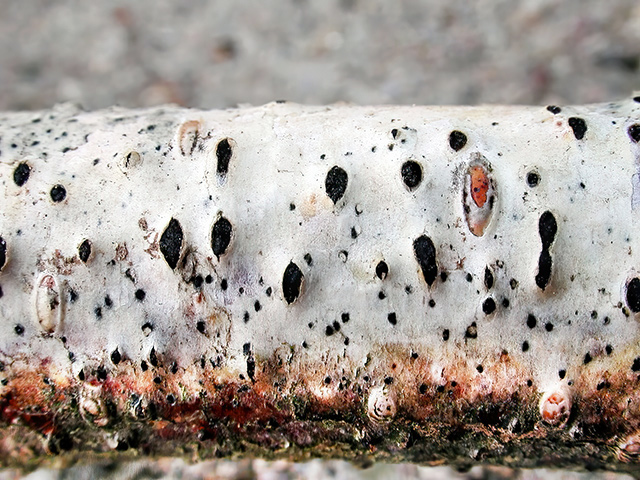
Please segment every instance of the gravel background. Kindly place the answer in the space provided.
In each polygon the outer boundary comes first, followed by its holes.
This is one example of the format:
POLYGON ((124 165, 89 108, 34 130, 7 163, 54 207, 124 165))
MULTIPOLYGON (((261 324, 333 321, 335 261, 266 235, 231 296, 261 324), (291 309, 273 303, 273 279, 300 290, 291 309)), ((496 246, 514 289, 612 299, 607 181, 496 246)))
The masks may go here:
MULTIPOLYGON (((284 99, 302 103, 321 104, 344 101, 362 104, 588 103, 621 98, 640 88, 640 2, 633 0, 528 0, 519 2, 504 0, 318 0, 201 0, 183 1, 151 0, 90 2, 81 0, 0 0, 0 110, 40 109, 68 100, 92 109, 118 104, 135 108, 171 102, 199 108, 219 108, 284 99)), ((344 462, 313 462, 306 464, 251 462, 208 462, 190 467, 177 459, 119 465, 84 467, 62 470, 40 470, 28 476, 33 479, 136 478, 286 479, 291 478, 486 478, 566 478, 581 480, 621 476, 476 468, 464 475, 445 469, 379 465, 363 472, 344 462)), ((0 470, 0 480, 16 479, 20 472, 0 470)))
POLYGON ((170 102, 202 108, 228 107, 243 103, 259 104, 278 99, 317 104, 345 101, 361 104, 584 103, 622 98, 640 87, 640 3, 636 0, 445 0, 217 0, 170 1, 166 0, 107 1, 59 0, 0 0, 0 110, 44 108, 61 101, 79 102, 88 110, 117 104, 134 107, 170 102))

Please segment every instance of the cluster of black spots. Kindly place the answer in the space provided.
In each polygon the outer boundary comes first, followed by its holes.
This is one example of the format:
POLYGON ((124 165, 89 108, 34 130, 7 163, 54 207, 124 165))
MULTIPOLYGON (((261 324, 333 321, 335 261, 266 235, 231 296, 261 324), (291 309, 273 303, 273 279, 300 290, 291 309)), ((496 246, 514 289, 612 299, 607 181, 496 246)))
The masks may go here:
POLYGON ((485 315, 489 315, 493 313, 496 309, 496 305, 494 299, 490 297, 489 297, 483 302, 482 309, 485 314, 485 315))
POLYGON ((86 239, 79 245, 78 250, 78 254, 80 259, 83 263, 87 262, 91 254, 92 246, 91 242, 87 239, 86 239))
POLYGON ((325 189, 328 196, 332 201, 335 204, 345 195, 348 182, 348 176, 345 170, 337 166, 333 166, 326 175, 325 182, 325 189))
POLYGON ((467 328, 465 332, 465 338, 472 339, 476 339, 478 335, 477 332, 477 326, 476 322, 472 322, 467 328))
POLYGON ((536 284, 540 289, 544 291, 548 284, 551 276, 552 268, 552 259, 549 251, 554 240, 558 229, 556 220, 553 214, 549 211, 545 211, 541 216, 539 220, 539 233, 542 245, 542 250, 539 257, 538 266, 538 271, 535 277, 536 284))
POLYGON ((392 312, 388 314, 387 317, 388 322, 392 325, 396 325, 397 323, 397 316, 395 312, 392 312))
POLYGON ((417 161, 409 160, 404 162, 401 168, 401 175, 403 182, 409 191, 414 191, 420 184, 423 178, 423 174, 421 165, 417 161))
POLYGON ((229 165, 233 152, 228 137, 218 142, 216 149, 217 165, 217 172, 219 176, 224 176, 228 173, 229 165))
POLYGON ((115 365, 119 364, 122 358, 118 348, 117 348, 112 352, 110 357, 113 364, 115 365))
POLYGON ((3 268, 6 262, 7 254, 6 256, 7 246, 6 242, 1 236, 0 239, 0 270, 3 268))
POLYGON ((634 277, 627 283, 626 290, 626 302, 630 310, 634 313, 640 312, 640 278, 634 277))
POLYGON ((292 303, 299 297, 304 277, 299 267, 292 261, 291 261, 286 268, 283 275, 282 285, 282 289, 285 300, 288 304, 292 303))
POLYGON ((30 166, 26 163, 22 161, 14 170, 13 175, 13 179, 15 183, 18 187, 22 187, 28 181, 30 174, 31 170, 30 166))
POLYGON ((389 269, 388 266, 384 260, 380 261, 376 266, 375 272, 377 277, 381 280, 383 280, 387 277, 389 273, 389 269))
POLYGON ((421 269, 424 278, 429 287, 434 283, 437 276, 436 251, 435 247, 431 239, 425 235, 423 235, 415 239, 413 243, 414 255, 421 269))
POLYGON ((444 329, 442 333, 442 337, 445 342, 449 340, 450 334, 450 333, 449 329, 444 329))
POLYGON ((221 256, 225 253, 231 241, 232 231, 232 226, 228 219, 223 216, 220 216, 213 225, 211 237, 211 246, 214 254, 217 258, 219 260, 221 256))
POLYGON ((550 105, 545 108, 554 115, 561 113, 561 108, 557 106, 553 105, 550 105))
POLYGON ((23 335, 25 331, 24 326, 20 324, 16 324, 14 327, 14 331, 18 336, 22 336, 23 335))
POLYGON ((159 243, 160 250, 170 268, 175 269, 179 260, 182 247, 183 237, 183 232, 179 221, 172 217, 169 223, 162 234, 159 243))
POLYGON ((640 142, 640 124, 634 124, 629 127, 627 131, 629 136, 635 144, 640 142))
POLYGON ((50 192, 50 196, 53 202, 58 203, 63 201, 66 197, 67 192, 64 186, 60 184, 55 184, 52 188, 50 192))
POLYGON ((526 341, 525 340, 522 344, 522 350, 523 352, 527 352, 529 349, 529 343, 526 341))
POLYGON ((538 173, 532 171, 527 173, 526 181, 527 181, 528 186, 532 188, 536 187, 539 183, 540 181, 540 177, 538 173))
POLYGON ((450 133, 449 138, 449 144, 452 149, 456 152, 460 150, 466 145, 467 141, 467 137, 464 133, 457 130, 455 130, 450 133))
POLYGON ((484 284, 487 290, 489 290, 493 287, 494 283, 494 278, 493 274, 491 270, 488 266, 485 267, 484 278, 484 284))
POLYGON ((582 140, 587 130, 587 126, 585 121, 581 118, 577 117, 569 117, 568 122, 569 126, 572 128, 574 135, 577 140, 582 140))

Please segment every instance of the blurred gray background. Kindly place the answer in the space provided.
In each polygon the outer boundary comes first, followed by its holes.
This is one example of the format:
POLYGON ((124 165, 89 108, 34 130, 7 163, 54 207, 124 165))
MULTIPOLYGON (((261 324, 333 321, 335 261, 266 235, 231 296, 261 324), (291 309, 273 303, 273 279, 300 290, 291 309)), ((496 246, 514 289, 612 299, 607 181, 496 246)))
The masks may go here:
POLYGON ((636 0, 445 0, 202 0, 180 1, 156 0, 117 1, 47 0, 0 0, 0 110, 45 108, 62 101, 76 102, 90 110, 115 104, 134 107, 171 102, 199 108, 222 108, 248 103, 259 105, 279 98, 313 105, 345 101, 363 104, 587 103, 621 98, 640 88, 640 3, 636 0))
MULTIPOLYGON (((201 108, 225 108, 247 103, 256 105, 280 99, 310 104, 322 104, 344 101, 360 104, 459 104, 502 103, 514 104, 585 103, 619 99, 640 88, 640 2, 636 0, 445 0, 202 0, 180 1, 156 0, 115 1, 59 0, 0 0, 0 110, 42 109, 64 101, 76 102, 91 110, 116 104, 133 108, 169 103, 201 108)), ((211 462, 190 466, 177 459, 152 462, 144 460, 130 464, 82 467, 63 470, 39 470, 28 475, 31 479, 148 478, 284 479, 295 478, 378 478, 562 479, 625 478, 617 475, 476 468, 462 475, 445 468, 427 469, 414 466, 377 466, 363 472, 343 462, 316 462, 294 465, 278 462, 211 462)), ((0 480, 19 478, 21 472, 0 470, 0 480)))

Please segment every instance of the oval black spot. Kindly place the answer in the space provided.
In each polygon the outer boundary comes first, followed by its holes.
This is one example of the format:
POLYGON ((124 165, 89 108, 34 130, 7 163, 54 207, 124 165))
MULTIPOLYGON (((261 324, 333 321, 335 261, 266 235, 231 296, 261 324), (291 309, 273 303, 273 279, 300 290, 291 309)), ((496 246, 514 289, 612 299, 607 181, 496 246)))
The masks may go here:
POLYGON ((21 336, 23 335, 25 330, 22 324, 17 324, 14 326, 14 330, 17 335, 21 336))
POLYGON ((78 250, 78 252, 80 260, 85 264, 88 260, 91 253, 92 248, 91 243, 88 239, 86 239, 79 245, 78 250))
POLYGON ((555 115, 561 113, 561 108, 557 106, 553 105, 550 105, 546 107, 547 110, 555 115))
POLYGON ((392 312, 387 315, 387 318, 390 324, 395 325, 397 324, 397 316, 395 312, 392 312))
POLYGON ((628 133, 629 137, 633 140, 634 144, 640 142, 640 124, 633 124, 635 125, 631 125, 628 129, 628 133))
POLYGON ((455 151, 459 151, 466 145, 467 141, 467 136, 463 133, 459 131, 455 130, 450 133, 449 138, 449 144, 451 148, 455 151))
POLYGON ((217 173, 222 176, 225 176, 228 172, 229 165, 231 157, 233 152, 228 138, 225 138, 218 143, 216 148, 217 166, 217 173))
POLYGON ((111 360, 114 365, 116 365, 120 363, 121 359, 121 355, 117 347, 111 354, 111 360))
POLYGON ((444 329, 442 335, 443 341, 448 341, 450 336, 450 332, 449 329, 444 329))
POLYGON ((526 341, 524 341, 522 345, 522 351, 525 352, 529 350, 529 343, 526 341))
POLYGON ((389 271, 388 265, 384 261, 380 261, 377 265, 375 270, 376 274, 376 275, 380 280, 384 280, 388 275, 389 271))
POLYGON ((152 348, 149 355, 149 362, 153 367, 157 367, 158 365, 158 360, 156 352, 155 347, 152 347, 152 348))
POLYGON ((177 266, 180 256, 183 238, 183 232, 180 223, 175 218, 171 218, 160 239, 159 244, 160 250, 169 266, 173 269, 177 266))
POLYGON ((7 259, 6 253, 7 247, 6 242, 1 236, 0 238, 0 270, 3 268, 6 262, 6 257, 7 259))
POLYGON ((636 277, 628 282, 626 290, 626 302, 629 308, 632 312, 636 313, 640 312, 640 278, 636 277))
POLYGON ((527 174, 527 179, 526 179, 528 186, 532 188, 537 186, 539 183, 540 179, 539 175, 535 172, 532 171, 527 174))
POLYGON ((432 241, 429 237, 423 235, 415 239, 413 243, 414 255, 422 271, 426 283, 430 286, 434 283, 437 275, 436 252, 435 247, 432 241))
POLYGON ((66 191, 65 187, 59 184, 58 184, 51 188, 50 194, 51 198, 54 202, 58 203, 62 201, 66 198, 66 191))
POLYGON ((527 326, 532 329, 536 327, 537 321, 536 317, 532 314, 529 314, 527 320, 527 326))
POLYGON ((404 163, 401 168, 401 173, 402 179, 407 188, 411 191, 415 190, 418 187, 422 180, 422 168, 419 163, 412 160, 409 160, 404 163))
POLYGON ((494 283, 494 278, 493 274, 491 270, 487 265, 485 268, 484 277, 484 281, 485 287, 489 290, 493 287, 494 283))
POLYGON ((568 125, 572 128, 574 135, 577 140, 582 140, 587 130, 587 126, 585 121, 581 118, 577 117, 572 117, 568 119, 568 125))
POLYGON ((335 205, 343 196, 346 190, 348 182, 348 176, 345 170, 337 166, 333 166, 328 172, 325 181, 325 188, 327 194, 335 205))
POLYGON ((557 223, 553 214, 549 211, 545 211, 541 216, 539 222, 539 233, 541 240, 543 249, 549 249, 555 238, 557 231, 557 223))
POLYGON ((496 306, 495 302, 493 298, 489 297, 484 301, 482 306, 483 312, 487 315, 489 315, 495 311, 496 307, 496 306))
POLYGON ((633 362, 632 367, 631 366, 632 371, 636 372, 640 371, 640 357, 636 357, 633 362))
POLYGON ((552 268, 552 259, 550 254, 547 249, 543 249, 540 255, 538 265, 538 271, 535 277, 535 282, 538 287, 544 291, 548 284, 551 276, 552 268))
POLYGON ((134 294, 136 299, 137 300, 141 302, 145 299, 146 295, 146 292, 142 289, 137 289, 134 294))
POLYGON ((284 271, 282 285, 283 295, 287 303, 291 304, 299 297, 302 284, 304 277, 301 270, 294 262, 290 262, 284 271))
POLYGON ((13 179, 16 185, 20 187, 24 185, 28 181, 30 174, 31 169, 27 163, 23 162, 16 167, 13 173, 13 179))
POLYGON ((211 246, 214 254, 219 260, 221 255, 225 253, 231 241, 232 229, 231 223, 224 217, 220 216, 214 224, 212 228, 211 246))

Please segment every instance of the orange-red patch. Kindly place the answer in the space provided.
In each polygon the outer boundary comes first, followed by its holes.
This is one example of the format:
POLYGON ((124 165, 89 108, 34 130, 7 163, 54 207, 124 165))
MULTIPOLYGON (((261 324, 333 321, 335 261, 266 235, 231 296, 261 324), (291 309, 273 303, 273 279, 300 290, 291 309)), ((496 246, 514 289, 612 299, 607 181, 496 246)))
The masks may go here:
POLYGON ((487 200, 487 195, 489 188, 489 179, 485 169, 481 166, 474 166, 470 168, 471 186, 471 195, 474 202, 479 208, 483 207, 487 200))

